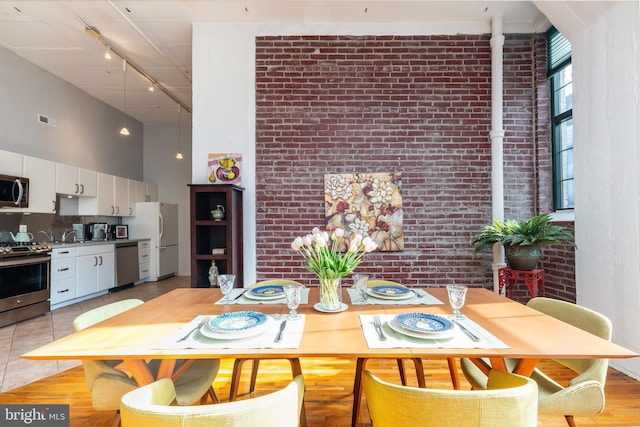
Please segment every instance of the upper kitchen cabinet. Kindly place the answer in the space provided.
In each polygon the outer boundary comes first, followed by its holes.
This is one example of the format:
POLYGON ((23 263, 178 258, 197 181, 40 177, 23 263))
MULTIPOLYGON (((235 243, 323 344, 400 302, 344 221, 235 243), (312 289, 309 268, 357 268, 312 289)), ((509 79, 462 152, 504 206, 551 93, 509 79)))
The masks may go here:
POLYGON ((65 164, 56 163, 56 192, 63 195, 83 197, 97 197, 97 172, 65 164))
POLYGON ((29 207, 23 210, 23 212, 42 213, 56 213, 55 162, 38 158, 27 156, 23 156, 23 172, 25 177, 29 178, 30 185, 29 196, 29 207))
POLYGON ((78 200, 78 215, 84 215, 113 216, 129 216, 129 198, 128 179, 99 172, 97 174, 97 198, 89 198, 85 197, 78 200))
POLYGON ((135 181, 135 202, 153 202, 157 201, 157 186, 154 184, 139 181, 135 181))
POLYGON ((12 176, 23 177, 23 155, 21 154, 0 150, 0 174, 12 176))

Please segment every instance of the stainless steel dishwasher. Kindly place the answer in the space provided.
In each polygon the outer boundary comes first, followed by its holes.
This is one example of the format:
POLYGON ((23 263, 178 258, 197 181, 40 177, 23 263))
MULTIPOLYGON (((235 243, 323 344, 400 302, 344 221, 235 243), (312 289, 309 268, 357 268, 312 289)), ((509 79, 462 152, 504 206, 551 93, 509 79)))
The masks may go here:
POLYGON ((116 260, 116 286, 121 286, 135 282, 139 279, 139 271, 138 246, 137 242, 121 242, 115 244, 116 260))

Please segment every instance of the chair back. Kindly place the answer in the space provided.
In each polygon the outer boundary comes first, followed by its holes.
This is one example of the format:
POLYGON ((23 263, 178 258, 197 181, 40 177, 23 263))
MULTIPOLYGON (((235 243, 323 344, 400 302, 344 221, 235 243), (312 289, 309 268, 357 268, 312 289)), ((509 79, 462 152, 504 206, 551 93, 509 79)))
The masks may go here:
POLYGON ((73 327, 74 331, 78 331, 94 325, 98 323, 139 305, 143 304, 143 301, 138 299, 128 299, 115 302, 101 306, 86 312, 76 317, 73 322, 73 327))
POLYGON ((368 287, 381 286, 405 286, 401 284, 402 283, 387 280, 375 279, 370 279, 372 280, 368 280, 368 287))
POLYGON ((303 284, 294 280, 286 279, 267 279, 269 280, 259 281, 248 287, 251 287, 267 285, 297 285, 304 286, 303 284))
MULTIPOLYGON (((587 308, 568 302, 542 297, 531 298, 527 306, 564 322, 591 333, 610 342, 612 335, 612 325, 609 319, 603 315, 587 308)), ((604 387, 608 365, 608 359, 556 359, 556 361, 580 374, 588 374, 585 376, 581 376, 580 380, 590 379, 600 382, 604 387)))
POLYGON ((465 426, 484 427, 535 427, 537 423, 537 384, 528 378, 505 372, 492 370, 489 377, 488 390, 445 390, 425 389, 396 385, 384 382, 368 371, 364 373, 363 384, 372 424, 376 427, 417 426, 438 427, 465 426))
POLYGON ((303 377, 299 375, 284 388, 270 394, 245 400, 210 405, 188 406, 169 406, 175 397, 175 388, 170 379, 165 378, 127 393, 122 399, 121 404, 122 427, 154 426, 173 427, 200 427, 216 425, 231 427, 295 427, 299 425, 304 389, 303 377))

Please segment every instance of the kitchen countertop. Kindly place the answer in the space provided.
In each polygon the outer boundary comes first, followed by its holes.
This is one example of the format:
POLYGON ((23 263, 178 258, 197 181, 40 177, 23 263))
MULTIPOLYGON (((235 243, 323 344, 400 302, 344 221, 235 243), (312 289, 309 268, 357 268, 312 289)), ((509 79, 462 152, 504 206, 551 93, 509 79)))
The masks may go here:
POLYGON ((146 241, 151 240, 147 238, 139 238, 137 239, 121 239, 99 240, 92 240, 69 242, 55 242, 51 244, 52 248, 63 247, 86 246, 90 245, 113 244, 119 245, 133 242, 146 241))

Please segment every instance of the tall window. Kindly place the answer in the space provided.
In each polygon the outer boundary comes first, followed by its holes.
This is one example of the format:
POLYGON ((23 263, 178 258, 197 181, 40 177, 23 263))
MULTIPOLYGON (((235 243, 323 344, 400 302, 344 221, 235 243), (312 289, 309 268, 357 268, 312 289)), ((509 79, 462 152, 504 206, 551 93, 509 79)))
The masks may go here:
POLYGON ((573 129, 572 106, 572 79, 571 46, 568 40, 553 27, 547 32, 548 50, 548 75, 551 81, 552 134, 553 156, 553 180, 554 206, 556 210, 574 209, 574 178, 573 155, 573 129))

